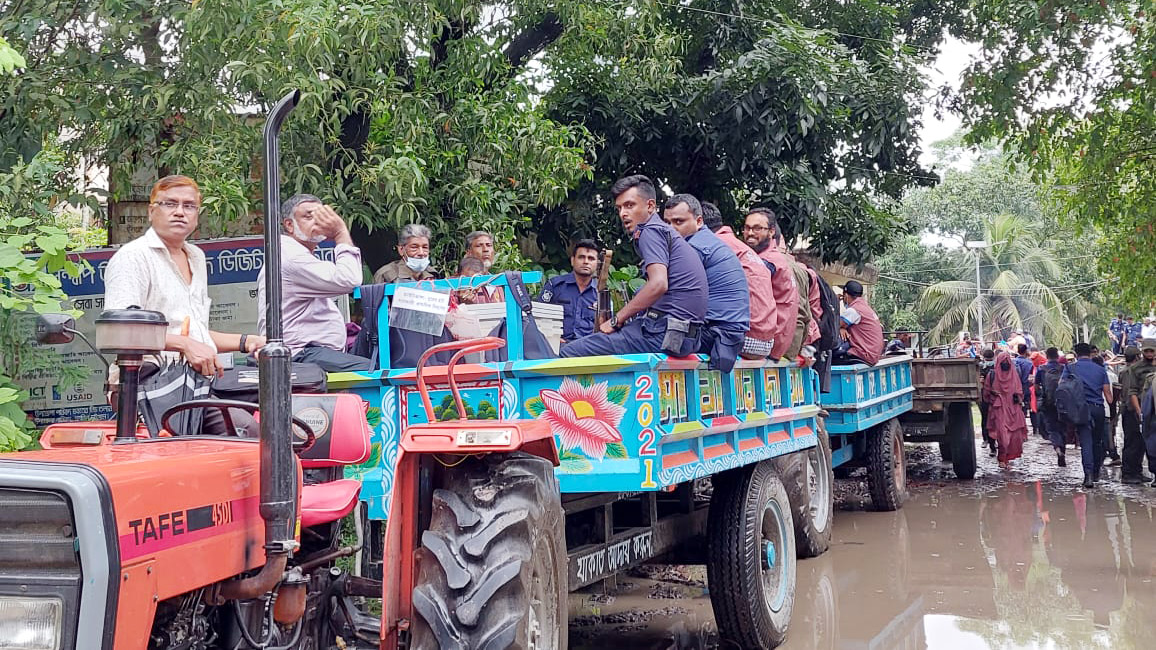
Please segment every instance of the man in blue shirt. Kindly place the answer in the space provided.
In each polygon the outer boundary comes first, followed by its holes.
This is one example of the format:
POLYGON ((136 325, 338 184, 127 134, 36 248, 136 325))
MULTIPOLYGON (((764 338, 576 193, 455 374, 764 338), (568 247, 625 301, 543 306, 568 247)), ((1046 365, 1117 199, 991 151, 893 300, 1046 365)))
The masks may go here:
POLYGON ((574 245, 571 257, 572 272, 556 276, 546 281, 538 297, 538 301, 561 305, 563 309, 562 343, 567 343, 592 333, 598 296, 597 280, 595 276, 599 255, 597 244, 593 240, 583 239, 574 245))
POLYGON ((699 352, 710 354, 709 368, 730 372, 738 355, 742 350, 746 333, 750 325, 750 299, 748 283, 741 263, 730 247, 703 224, 703 213, 701 203, 691 194, 675 194, 665 203, 664 218, 700 255, 707 277, 709 302, 699 352))
POLYGON ((1095 481, 1099 480, 1100 472, 1106 453, 1106 432, 1104 410, 1105 402, 1112 403, 1112 393, 1106 369, 1091 360, 1092 350, 1090 344, 1083 342, 1075 345, 1076 362, 1067 364, 1063 376, 1074 375, 1080 379, 1084 385, 1084 392, 1090 415, 1087 423, 1077 425, 1077 434, 1079 438, 1084 472, 1084 488, 1091 488, 1095 481))
POLYGON ((616 354, 665 352, 675 356, 685 356, 699 350, 699 330, 704 321, 708 299, 706 274, 699 255, 672 227, 656 214, 656 190, 647 176, 635 175, 619 179, 611 189, 619 216, 642 261, 646 282, 630 301, 603 323, 599 331, 563 346, 560 352, 562 357, 616 354))
POLYGON ((1142 324, 1134 321, 1133 316, 1128 316, 1125 323, 1124 346, 1140 346, 1142 342, 1142 324))
POLYGON ((1112 343, 1112 350, 1114 354, 1120 354, 1125 347, 1124 340, 1125 325, 1122 313, 1117 313, 1116 317, 1111 320, 1107 329, 1112 343))

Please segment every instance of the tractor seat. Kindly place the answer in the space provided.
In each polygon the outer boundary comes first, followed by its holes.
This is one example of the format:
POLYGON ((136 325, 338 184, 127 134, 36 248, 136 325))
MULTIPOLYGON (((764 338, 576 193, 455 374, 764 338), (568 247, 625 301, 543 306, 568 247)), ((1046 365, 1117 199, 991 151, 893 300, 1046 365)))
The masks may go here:
MULTIPOLYGON (((315 445, 300 455, 301 464, 304 469, 339 468, 366 462, 371 455, 370 430, 366 418, 366 404, 357 395, 336 393, 319 395, 293 394, 293 413, 310 425, 316 435, 315 445)), ((338 521, 352 512, 357 503, 361 482, 353 479, 340 479, 321 483, 303 485, 301 491, 301 525, 306 528, 338 521)))
POLYGON ((356 479, 341 479, 334 481, 303 486, 301 494, 301 525, 306 528, 336 521, 351 513, 357 503, 361 483, 356 479))

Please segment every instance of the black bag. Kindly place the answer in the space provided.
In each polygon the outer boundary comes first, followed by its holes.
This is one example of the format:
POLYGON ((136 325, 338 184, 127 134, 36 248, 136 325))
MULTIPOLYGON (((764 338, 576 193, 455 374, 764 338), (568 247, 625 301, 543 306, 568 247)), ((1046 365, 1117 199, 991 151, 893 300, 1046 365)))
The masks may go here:
MULTIPOLYGON (((222 375, 213 380, 211 386, 211 395, 216 398, 256 403, 259 401, 259 368, 251 366, 226 369, 222 375)), ((319 365, 303 362, 292 362, 291 371, 291 385, 293 393, 325 393, 327 389, 327 374, 319 365)))
POLYGON ((1039 384, 1042 395, 1037 395, 1037 399, 1042 398, 1042 408, 1052 411, 1056 409, 1056 394, 1063 371, 1062 367, 1043 367, 1041 373, 1038 369, 1037 374, 1040 378, 1039 384))
POLYGON ((1090 415, 1089 406, 1086 400, 1084 382, 1072 372, 1065 372, 1059 381, 1055 393, 1055 405, 1058 418, 1061 423, 1078 426, 1086 425, 1089 421, 1090 415))
MULTIPOLYGON (((518 305, 522 315, 523 335, 523 358, 527 360, 536 360, 558 358, 545 336, 540 331, 533 317, 531 299, 518 271, 505 272, 509 297, 518 305)), ((487 362, 508 361, 507 346, 493 350, 486 351, 485 358, 487 362)), ((508 340, 508 329, 505 318, 488 335, 508 340)))
POLYGON ((817 349, 821 351, 834 350, 840 344, 840 327, 839 322, 840 314, 839 299, 829 284, 817 272, 811 275, 812 280, 818 283, 822 312, 818 323, 820 334, 820 338, 816 345, 817 349))
MULTIPOLYGON (((153 437, 157 436, 161 429, 161 420, 166 411, 179 404, 208 397, 210 392, 210 381, 184 361, 163 363, 159 365, 148 363, 141 366, 137 397, 140 416, 153 437)), ((204 409, 194 408, 177 414, 170 421, 171 435, 200 435, 203 424, 204 409)))
POLYGON ((360 287, 360 301, 363 317, 361 325, 362 329, 357 335, 353 344, 350 348, 349 353, 370 359, 373 363, 372 370, 379 370, 379 336, 378 317, 379 309, 384 299, 384 284, 373 284, 360 287))

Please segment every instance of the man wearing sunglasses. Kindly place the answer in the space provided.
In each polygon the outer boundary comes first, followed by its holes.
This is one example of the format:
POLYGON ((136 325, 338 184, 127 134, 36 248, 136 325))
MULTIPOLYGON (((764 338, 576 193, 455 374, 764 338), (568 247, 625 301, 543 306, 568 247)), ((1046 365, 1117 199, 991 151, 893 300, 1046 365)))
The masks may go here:
POLYGON ((744 241, 764 260, 772 274, 772 291, 776 305, 777 326, 775 330, 774 343, 770 356, 775 359, 782 357, 791 346, 796 336, 796 323, 799 307, 800 295, 792 267, 793 259, 778 247, 779 236, 776 216, 770 208, 757 207, 751 209, 746 216, 743 231, 744 241))

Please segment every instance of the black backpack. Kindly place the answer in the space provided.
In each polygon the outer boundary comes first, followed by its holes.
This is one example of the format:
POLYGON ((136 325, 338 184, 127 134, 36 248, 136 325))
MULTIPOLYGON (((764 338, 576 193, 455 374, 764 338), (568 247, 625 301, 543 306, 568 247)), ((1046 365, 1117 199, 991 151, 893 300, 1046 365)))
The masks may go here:
POLYGON ((1056 396, 1058 387, 1063 371, 1063 367, 1050 367, 1046 366, 1037 371, 1041 377, 1039 384, 1042 389, 1042 395, 1037 395, 1037 398, 1042 398, 1042 408, 1049 410, 1056 410, 1056 396))
POLYGON ((1058 418, 1061 423, 1078 426, 1087 424, 1090 417, 1089 405, 1086 400, 1084 382, 1072 372, 1065 372, 1058 382, 1054 395, 1054 402, 1058 418))
POLYGON ((819 351, 833 350, 840 344, 839 321, 840 315, 839 300, 832 288, 816 271, 811 277, 813 281, 818 282, 822 312, 819 321, 820 338, 816 345, 819 351))

